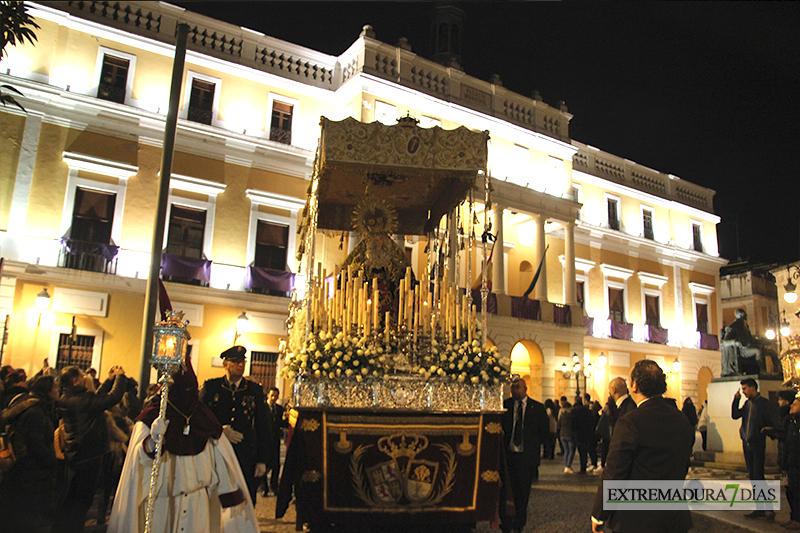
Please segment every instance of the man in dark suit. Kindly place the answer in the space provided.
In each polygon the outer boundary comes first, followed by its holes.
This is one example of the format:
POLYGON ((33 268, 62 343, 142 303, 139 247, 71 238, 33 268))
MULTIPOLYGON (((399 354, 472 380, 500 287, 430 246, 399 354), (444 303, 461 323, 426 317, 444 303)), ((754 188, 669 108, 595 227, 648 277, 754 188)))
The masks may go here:
MULTIPOLYGON (((773 408, 768 399, 760 395, 757 382, 751 378, 746 378, 740 381, 741 389, 747 399, 743 406, 739 408, 741 393, 737 389, 732 404, 732 419, 742 419, 740 434, 743 444, 744 457, 750 480, 764 480, 764 468, 767 432, 775 427, 773 415, 773 408)), ((774 519, 774 511, 756 510, 745 515, 746 518, 765 518, 769 520, 774 519)))
POLYGON ((231 442, 248 486, 252 501, 255 506, 258 483, 266 473, 266 465, 269 459, 268 452, 270 444, 271 423, 264 400, 263 391, 260 384, 243 377, 246 359, 246 349, 241 346, 233 346, 221 354, 226 374, 222 377, 207 380, 204 384, 199 396, 200 400, 207 405, 222 426, 225 434, 231 442))
POLYGON ((631 373, 631 396, 638 407, 617 420, 605 468, 597 491, 591 516, 593 533, 602 532, 604 522, 608 522, 613 532, 618 533, 638 532, 659 533, 680 533, 689 531, 693 525, 689 510, 619 510, 612 512, 603 509, 603 480, 684 480, 688 470, 694 436, 692 428, 683 413, 669 405, 662 396, 666 389, 666 376, 655 361, 643 360, 636 363, 631 373))
POLYGON ((636 408, 636 404, 633 399, 629 396, 628 389, 625 379, 621 377, 616 377, 609 384, 609 394, 614 401, 613 408, 614 408, 613 413, 612 431, 614 425, 618 419, 630 411, 636 408))
POLYGON ((501 505, 501 526, 503 531, 522 531, 527 521, 527 507, 533 480, 538 478, 538 470, 541 446, 549 434, 549 419, 543 404, 528 397, 526 382, 517 376, 511 383, 511 397, 504 401, 505 412, 502 419, 504 435, 505 455, 508 468, 509 480, 515 508, 515 516, 506 516, 505 505, 501 505))
POLYGON ((266 406, 270 415, 272 431, 269 453, 269 460, 267 464, 268 473, 265 477, 265 485, 264 496, 267 496, 270 489, 272 490, 273 494, 277 495, 279 482, 280 470, 280 452, 281 442, 283 435, 283 429, 289 427, 288 421, 284 416, 284 408, 277 401, 280 395, 279 388, 273 387, 268 391, 266 406))

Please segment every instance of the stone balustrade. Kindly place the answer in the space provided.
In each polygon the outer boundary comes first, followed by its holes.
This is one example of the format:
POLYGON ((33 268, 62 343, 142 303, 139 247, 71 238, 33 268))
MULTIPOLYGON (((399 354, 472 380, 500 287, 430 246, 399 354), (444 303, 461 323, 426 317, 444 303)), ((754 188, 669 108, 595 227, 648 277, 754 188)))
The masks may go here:
POLYGON ((634 162, 597 149, 573 140, 572 144, 580 149, 573 157, 573 169, 592 175, 647 193, 688 205, 713 214, 713 199, 715 191, 683 180, 669 174, 656 171, 634 162))
POLYGON ((557 108, 544 103, 538 95, 528 98, 504 88, 501 84, 477 79, 456 68, 447 67, 421 57, 406 49, 380 42, 364 33, 338 58, 185 10, 171 4, 140 1, 119 2, 97 1, 50 1, 45 6, 67 12, 73 15, 168 44, 174 44, 177 25, 184 22, 190 26, 188 49, 258 70, 325 89, 335 90, 359 72, 373 75, 485 114, 502 119, 526 129, 564 141, 569 142, 569 122, 572 117, 563 105, 557 108))

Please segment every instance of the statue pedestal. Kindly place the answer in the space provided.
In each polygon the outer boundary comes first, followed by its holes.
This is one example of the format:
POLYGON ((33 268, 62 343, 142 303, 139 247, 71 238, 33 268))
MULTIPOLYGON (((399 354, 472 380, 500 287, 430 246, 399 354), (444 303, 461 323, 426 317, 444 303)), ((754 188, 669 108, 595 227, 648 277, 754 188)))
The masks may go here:
MULTIPOLYGON (((775 406, 775 410, 777 415, 777 391, 784 389, 782 378, 770 376, 746 376, 738 375, 712 379, 708 387, 709 421, 707 439, 707 452, 714 452, 714 463, 733 466, 745 466, 741 439, 739 433, 741 425, 741 419, 733 420, 731 416, 731 407, 735 392, 740 389, 740 381, 747 377, 751 377, 757 381, 760 394, 770 399, 775 406)), ((777 466, 777 441, 767 437, 766 466, 777 466)), ((744 404, 746 399, 743 395, 740 399, 740 406, 744 404)))

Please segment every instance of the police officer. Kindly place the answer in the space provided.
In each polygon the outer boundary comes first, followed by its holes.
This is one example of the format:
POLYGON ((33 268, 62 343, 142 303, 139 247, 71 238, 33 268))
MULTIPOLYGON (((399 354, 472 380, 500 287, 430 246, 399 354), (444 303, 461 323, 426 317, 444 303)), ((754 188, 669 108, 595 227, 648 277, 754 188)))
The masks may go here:
POLYGON ((200 400, 207 405, 222 425, 225 435, 231 442, 246 480, 253 504, 255 505, 258 482, 265 475, 271 439, 271 427, 270 416, 266 409, 263 392, 261 385, 243 377, 246 358, 246 349, 241 346, 234 346, 221 353, 226 376, 218 378, 206 380, 200 393, 200 400))

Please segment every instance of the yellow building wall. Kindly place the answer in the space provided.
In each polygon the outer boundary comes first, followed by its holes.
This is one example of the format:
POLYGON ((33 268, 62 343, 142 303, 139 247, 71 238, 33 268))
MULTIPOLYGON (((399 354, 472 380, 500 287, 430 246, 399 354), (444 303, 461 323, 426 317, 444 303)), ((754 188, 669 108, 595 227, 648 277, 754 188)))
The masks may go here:
POLYGON ((22 138, 26 121, 25 117, 8 113, 0 113, 0 230, 4 231, 8 229, 8 220, 12 202, 22 138))
POLYGON ((69 170, 67 164, 63 161, 62 154, 75 138, 79 135, 77 131, 51 124, 43 123, 41 127, 37 156, 33 171, 26 221, 26 234, 48 238, 58 238, 62 216, 64 200, 69 170))

